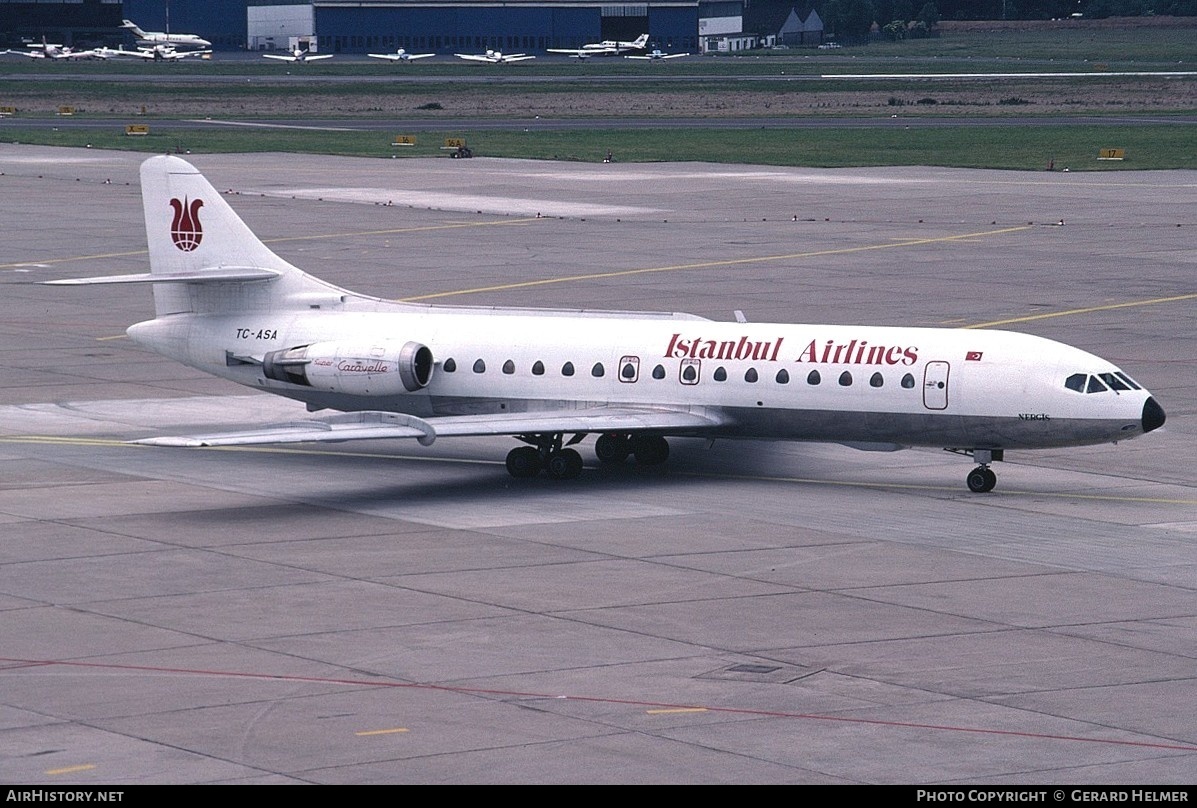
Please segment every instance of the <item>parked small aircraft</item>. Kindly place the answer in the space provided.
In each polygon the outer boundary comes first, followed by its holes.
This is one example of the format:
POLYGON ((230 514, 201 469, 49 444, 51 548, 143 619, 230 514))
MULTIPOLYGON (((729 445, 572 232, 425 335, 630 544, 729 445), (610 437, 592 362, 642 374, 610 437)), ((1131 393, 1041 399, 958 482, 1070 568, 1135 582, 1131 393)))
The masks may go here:
POLYGON ((569 55, 574 58, 589 58, 593 56, 611 56, 618 55, 630 50, 643 50, 647 45, 649 38, 649 34, 642 34, 636 40, 628 41, 605 40, 601 42, 588 44, 576 49, 559 49, 549 48, 546 52, 569 55))
POLYGON ((211 49, 191 50, 177 50, 174 45, 164 44, 140 47, 133 51, 126 50, 122 48, 112 49, 106 48, 100 49, 97 53, 105 58, 112 57, 128 57, 139 58, 146 61, 176 61, 195 56, 203 57, 212 54, 211 49))
POLYGON ((31 44, 27 45, 28 50, 8 50, 3 52, 37 59, 66 60, 92 58, 107 58, 100 50, 85 50, 77 51, 72 48, 60 44, 50 43, 43 37, 41 44, 31 44))
POLYGON ((138 443, 173 446, 206 446, 412 437, 425 446, 449 436, 512 436, 526 444, 508 453, 506 467, 514 477, 577 477, 583 469, 582 456, 572 447, 592 433, 600 462, 658 465, 669 457, 667 436, 833 442, 877 452, 927 445, 970 455, 978 465, 965 478, 970 491, 989 492, 997 482, 990 465, 1008 450, 1067 447, 1127 440, 1162 427, 1166 413, 1151 394, 1109 361, 1059 342, 1016 332, 966 329, 724 322, 684 314, 458 307, 401 303, 360 295, 315 278, 283 260, 262 243, 194 166, 176 157, 158 155, 143 162, 140 174, 151 271, 141 274, 48 281, 60 285, 149 283, 153 292, 156 318, 130 326, 127 333, 137 344, 210 374, 306 403, 308 411, 334 409, 344 414, 223 434, 144 439, 138 443))
POLYGON ((628 59, 647 60, 663 60, 684 57, 690 55, 689 53, 664 53, 657 48, 645 54, 639 55, 628 55, 624 57, 628 59))
POLYGON ((367 54, 369 57, 386 60, 398 63, 433 57, 435 53, 424 53, 418 54, 408 53, 405 49, 401 48, 396 52, 379 54, 373 53, 367 54))
POLYGON ((534 59, 534 56, 521 53, 513 54, 505 54, 499 51, 489 49, 483 54, 478 55, 472 54, 454 54, 459 58, 469 61, 474 61, 492 63, 508 63, 534 59))
POLYGON ((320 60, 333 58, 334 54, 312 54, 308 50, 297 49, 291 51, 289 55, 275 54, 262 54, 264 58, 277 60, 294 63, 303 63, 320 60))

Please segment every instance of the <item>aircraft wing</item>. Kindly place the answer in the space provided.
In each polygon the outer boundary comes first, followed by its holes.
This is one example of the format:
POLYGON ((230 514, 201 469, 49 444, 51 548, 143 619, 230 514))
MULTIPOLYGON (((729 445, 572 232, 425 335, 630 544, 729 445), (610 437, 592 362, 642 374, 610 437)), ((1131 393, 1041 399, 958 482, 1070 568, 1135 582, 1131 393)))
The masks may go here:
POLYGON ((459 58, 470 61, 493 62, 496 60, 485 55, 463 54, 454 54, 459 58))
POLYGON ((600 56, 613 55, 618 52, 616 48, 594 48, 572 49, 554 49, 550 48, 545 51, 549 53, 563 54, 578 58, 588 58, 592 56, 600 56))
POLYGON ((291 56, 287 56, 275 54, 263 54, 264 58, 274 59, 276 60, 292 62, 298 61, 297 57, 291 56))
POLYGON ((304 58, 305 61, 313 61, 333 58, 334 54, 321 54, 319 55, 306 55, 304 58))
POLYGON ((438 417, 423 419, 404 414, 381 412, 348 413, 243 431, 189 436, 147 438, 131 442, 143 445, 183 447, 202 447, 310 442, 333 442, 364 439, 415 438, 425 447, 441 436, 508 436, 525 434, 651 431, 692 434, 706 431, 724 424, 724 419, 716 413, 700 413, 677 409, 603 407, 592 409, 438 417))

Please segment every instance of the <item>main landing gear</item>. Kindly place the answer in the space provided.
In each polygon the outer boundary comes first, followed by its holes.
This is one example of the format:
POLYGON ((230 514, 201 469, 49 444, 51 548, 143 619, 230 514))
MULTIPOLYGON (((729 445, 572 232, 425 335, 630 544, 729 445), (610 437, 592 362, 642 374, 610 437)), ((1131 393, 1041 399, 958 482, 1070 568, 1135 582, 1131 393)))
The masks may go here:
MULTIPOLYGON (((516 436, 528 445, 515 448, 508 453, 505 466, 511 476, 517 478, 532 478, 544 471, 553 479, 572 479, 579 476, 583 468, 582 456, 571 446, 584 439, 585 434, 576 434, 566 443, 563 433, 542 433, 516 436)), ((604 464, 623 463, 631 455, 640 466, 660 465, 668 459, 669 445, 664 437, 656 435, 632 435, 625 433, 605 433, 597 439, 595 446, 596 457, 604 464)))
POLYGON ((959 453, 969 454, 980 464, 966 476, 966 483, 970 491, 977 493, 987 493, 995 488, 997 480, 996 474, 990 467, 990 463, 1003 460, 1003 450, 997 449, 975 449, 971 450, 949 450, 959 453))
POLYGON ((585 435, 579 434, 572 437, 568 444, 564 444, 564 436, 560 432, 549 434, 521 435, 516 437, 530 445, 514 448, 506 457, 506 468, 511 476, 517 478, 529 478, 537 476, 543 469, 554 479, 571 479, 579 476, 583 468, 582 456, 575 450, 567 447, 580 441, 585 435))
POLYGON ((596 440, 595 447, 596 456, 603 464, 617 464, 625 462, 629 456, 633 456, 637 464, 647 466, 664 464, 669 455, 669 445, 664 437, 657 435, 633 435, 625 433, 604 433, 596 440))

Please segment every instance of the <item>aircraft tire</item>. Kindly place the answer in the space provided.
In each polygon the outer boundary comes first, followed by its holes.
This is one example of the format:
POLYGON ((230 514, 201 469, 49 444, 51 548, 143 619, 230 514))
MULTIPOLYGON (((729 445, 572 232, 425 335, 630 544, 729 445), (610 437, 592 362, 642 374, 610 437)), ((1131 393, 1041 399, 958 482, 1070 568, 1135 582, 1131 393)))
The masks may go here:
POLYGON ((667 440, 661 436, 648 435, 635 437, 632 442, 632 450, 637 463, 644 466, 659 465, 665 463, 669 455, 669 446, 667 440))
POLYGON ((608 464, 617 464, 625 462, 631 452, 631 441, 629 436, 615 433, 604 433, 597 438, 594 449, 596 456, 601 463, 608 464))
POLYGON ((547 468, 549 475, 555 479, 573 479, 579 476, 583 468, 583 461, 580 454, 574 449, 567 448, 553 453, 547 461, 547 468))
POLYGON ((966 483, 970 491, 977 493, 983 493, 991 491, 996 485, 996 473, 987 467, 979 466, 970 472, 966 479, 966 483))
POLYGON ((515 478, 528 478, 535 477, 542 470, 542 463, 539 452, 532 446, 521 446, 510 451, 506 458, 506 467, 510 475, 515 478))

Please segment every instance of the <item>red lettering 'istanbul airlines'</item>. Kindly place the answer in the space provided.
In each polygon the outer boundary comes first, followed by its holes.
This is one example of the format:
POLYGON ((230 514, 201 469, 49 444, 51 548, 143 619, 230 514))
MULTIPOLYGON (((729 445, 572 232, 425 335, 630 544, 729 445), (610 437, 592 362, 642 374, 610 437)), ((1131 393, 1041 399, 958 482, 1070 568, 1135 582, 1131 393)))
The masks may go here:
POLYGON ((52 281, 57 284, 150 283, 157 316, 127 329, 137 343, 202 371, 341 414, 244 432, 141 440, 154 445, 201 446, 410 437, 425 445, 447 436, 504 435, 524 442, 507 456, 512 476, 577 477, 583 458, 572 446, 594 433, 596 455, 603 462, 663 463, 668 454, 667 436, 835 442, 871 451, 930 445, 971 455, 979 465, 966 478, 971 491, 990 491, 997 480, 989 465, 1009 450, 1098 444, 1132 438, 1163 426, 1166 414, 1150 393, 1105 359, 1051 340, 1008 331, 717 322, 686 314, 455 307, 401 303, 361 296, 312 277, 270 252, 195 168, 179 158, 160 156, 144 161, 141 172, 151 271, 144 274, 52 281))

